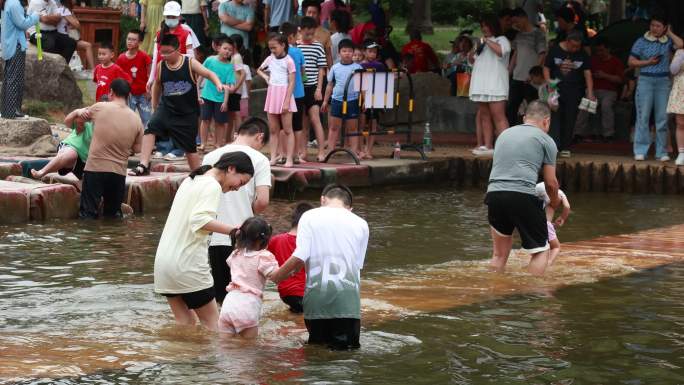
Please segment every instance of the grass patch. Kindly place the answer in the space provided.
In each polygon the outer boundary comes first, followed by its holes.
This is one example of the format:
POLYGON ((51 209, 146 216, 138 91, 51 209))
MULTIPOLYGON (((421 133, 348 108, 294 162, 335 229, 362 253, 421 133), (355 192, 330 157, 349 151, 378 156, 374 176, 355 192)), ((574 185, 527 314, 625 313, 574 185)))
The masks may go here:
POLYGON ((30 116, 44 119, 52 123, 62 122, 64 118, 64 103, 57 101, 42 101, 30 99, 26 99, 23 104, 23 111, 30 116))
MULTIPOLYGON (((435 51, 442 57, 451 51, 451 45, 450 41, 457 37, 460 32, 464 30, 473 30, 476 35, 480 33, 479 25, 470 18, 461 18, 453 25, 449 25, 433 24, 434 28, 434 34, 423 34, 423 40, 432 46, 435 51)), ((409 42, 410 38, 406 30, 407 20, 393 16, 391 23, 393 30, 391 35, 391 39, 397 50, 401 50, 402 46, 409 42)))
POLYGON ((83 96, 82 99, 83 106, 92 106, 95 102, 95 86, 92 79, 77 79, 77 84, 81 91, 83 96))

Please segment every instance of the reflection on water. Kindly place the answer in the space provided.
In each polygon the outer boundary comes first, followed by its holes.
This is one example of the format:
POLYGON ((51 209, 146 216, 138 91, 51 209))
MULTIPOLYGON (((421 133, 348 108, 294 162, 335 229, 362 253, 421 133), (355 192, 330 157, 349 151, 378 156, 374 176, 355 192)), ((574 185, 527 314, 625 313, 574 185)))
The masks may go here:
MULTIPOLYGON (((398 383, 402 382, 474 384, 487 383, 684 383, 684 344, 683 265, 670 265, 626 276, 554 290, 520 294, 518 287, 535 283, 514 271, 503 278, 487 274, 484 261, 490 253, 482 193, 441 188, 425 191, 417 188, 360 190, 355 211, 369 220, 372 241, 364 273, 368 290, 386 295, 364 299, 362 350, 338 354, 303 345, 307 336, 301 319, 288 313, 271 287, 267 295, 259 340, 253 342, 223 338, 199 329, 176 328, 164 299, 152 293, 153 258, 166 214, 149 215, 121 222, 51 222, 0 228, 0 381, 35 383, 169 383, 398 383), (443 297, 457 295, 472 299, 486 288, 494 294, 468 302, 443 297), (441 304, 430 311, 418 310, 422 298, 425 303, 441 304), (392 296, 408 299, 399 308, 392 296), (447 268, 459 275, 438 275, 447 268), (494 291, 495 287, 509 288, 509 294, 494 291)), ((574 212, 568 225, 558 233, 562 241, 573 241, 675 224, 684 219, 684 202, 676 197, 580 194, 571 197, 574 212)), ((265 214, 277 230, 285 230, 293 203, 276 201, 265 214)), ((592 275, 591 269, 574 274, 592 275)))

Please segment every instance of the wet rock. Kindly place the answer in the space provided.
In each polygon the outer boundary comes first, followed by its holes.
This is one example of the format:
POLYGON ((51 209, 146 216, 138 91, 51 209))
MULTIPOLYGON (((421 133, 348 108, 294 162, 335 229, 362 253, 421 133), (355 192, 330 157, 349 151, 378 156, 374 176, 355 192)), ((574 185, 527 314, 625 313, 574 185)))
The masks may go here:
MULTIPOLYGON (((82 106, 82 93, 71 70, 68 65, 60 55, 43 52, 43 61, 38 61, 35 47, 29 46, 26 57, 24 97, 27 99, 31 99, 48 102, 58 102, 64 105, 65 111, 74 109, 82 106)), ((4 61, 0 60, 0 74, 4 69, 4 61)))

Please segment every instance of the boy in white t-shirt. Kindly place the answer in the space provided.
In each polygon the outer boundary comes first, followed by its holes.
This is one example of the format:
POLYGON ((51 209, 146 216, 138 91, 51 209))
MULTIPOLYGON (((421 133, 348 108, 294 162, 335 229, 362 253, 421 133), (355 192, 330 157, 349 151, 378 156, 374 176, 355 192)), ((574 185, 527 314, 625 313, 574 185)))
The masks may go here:
POLYGON ((305 324, 309 333, 308 344, 321 344, 333 349, 342 350, 359 348, 360 324, 360 272, 363 266, 368 243, 369 231, 367 222, 351 212, 353 193, 345 186, 334 184, 324 188, 321 198, 321 207, 307 211, 299 220, 296 248, 292 255, 274 275, 273 280, 281 280, 287 277, 294 271, 299 271, 304 265, 306 273, 306 289, 303 302, 305 324))
MULTIPOLYGON (((234 142, 219 148, 205 155, 202 165, 212 165, 225 153, 240 151, 246 153, 251 159, 254 169, 254 176, 249 182, 238 190, 222 194, 217 219, 225 223, 241 224, 247 219, 264 211, 269 203, 269 192, 271 185, 271 172, 269 159, 259 151, 268 143, 270 133, 268 125, 262 118, 253 117, 246 120, 237 130, 237 137, 234 142)), ((209 260, 214 281, 215 294, 217 302, 221 304, 227 293, 226 288, 231 281, 230 271, 225 261, 235 248, 230 237, 222 234, 214 233, 211 237, 209 249, 209 260)))
POLYGON ((535 191, 538 198, 543 201, 547 219, 548 237, 550 249, 548 264, 550 267, 560 253, 560 242, 557 237, 555 229, 555 226, 563 226, 570 214, 571 208, 569 201, 563 191, 559 189, 558 191, 558 195, 562 202, 563 209, 560 215, 553 221, 555 214, 555 209, 549 205, 550 199, 546 191, 544 181, 536 185, 535 191))

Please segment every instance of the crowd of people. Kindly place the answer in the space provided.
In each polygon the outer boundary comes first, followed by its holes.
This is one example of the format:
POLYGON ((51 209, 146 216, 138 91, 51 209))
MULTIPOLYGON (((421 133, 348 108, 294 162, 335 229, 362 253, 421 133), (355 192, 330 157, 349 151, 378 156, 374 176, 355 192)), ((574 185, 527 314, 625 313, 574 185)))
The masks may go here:
POLYGON ((556 5, 554 12, 557 38, 547 41, 547 32, 550 26, 541 13, 520 8, 501 10, 498 16, 481 20, 482 38, 474 38, 471 31, 465 31, 452 41, 452 50, 443 60, 442 71, 452 84, 452 94, 467 97, 478 104, 476 119, 477 147, 472 151, 476 155, 492 155, 495 139, 506 128, 521 122, 524 105, 538 98, 551 104, 553 115, 550 133, 557 145, 560 157, 571 157, 570 147, 573 143, 589 141, 610 142, 615 140, 615 105, 618 100, 633 102, 634 139, 634 160, 644 160, 653 142, 651 131, 655 131, 655 159, 665 162, 670 161, 670 153, 679 153, 675 164, 684 166, 684 126, 682 121, 683 55, 684 41, 671 30, 667 16, 657 14, 649 15, 649 30, 633 44, 626 64, 612 54, 612 46, 591 28, 601 25, 592 14, 592 2, 569 0, 556 5), (669 143, 668 126, 668 113, 675 115, 678 151, 674 151, 669 143), (593 131, 589 117, 600 113, 599 131, 593 131))

